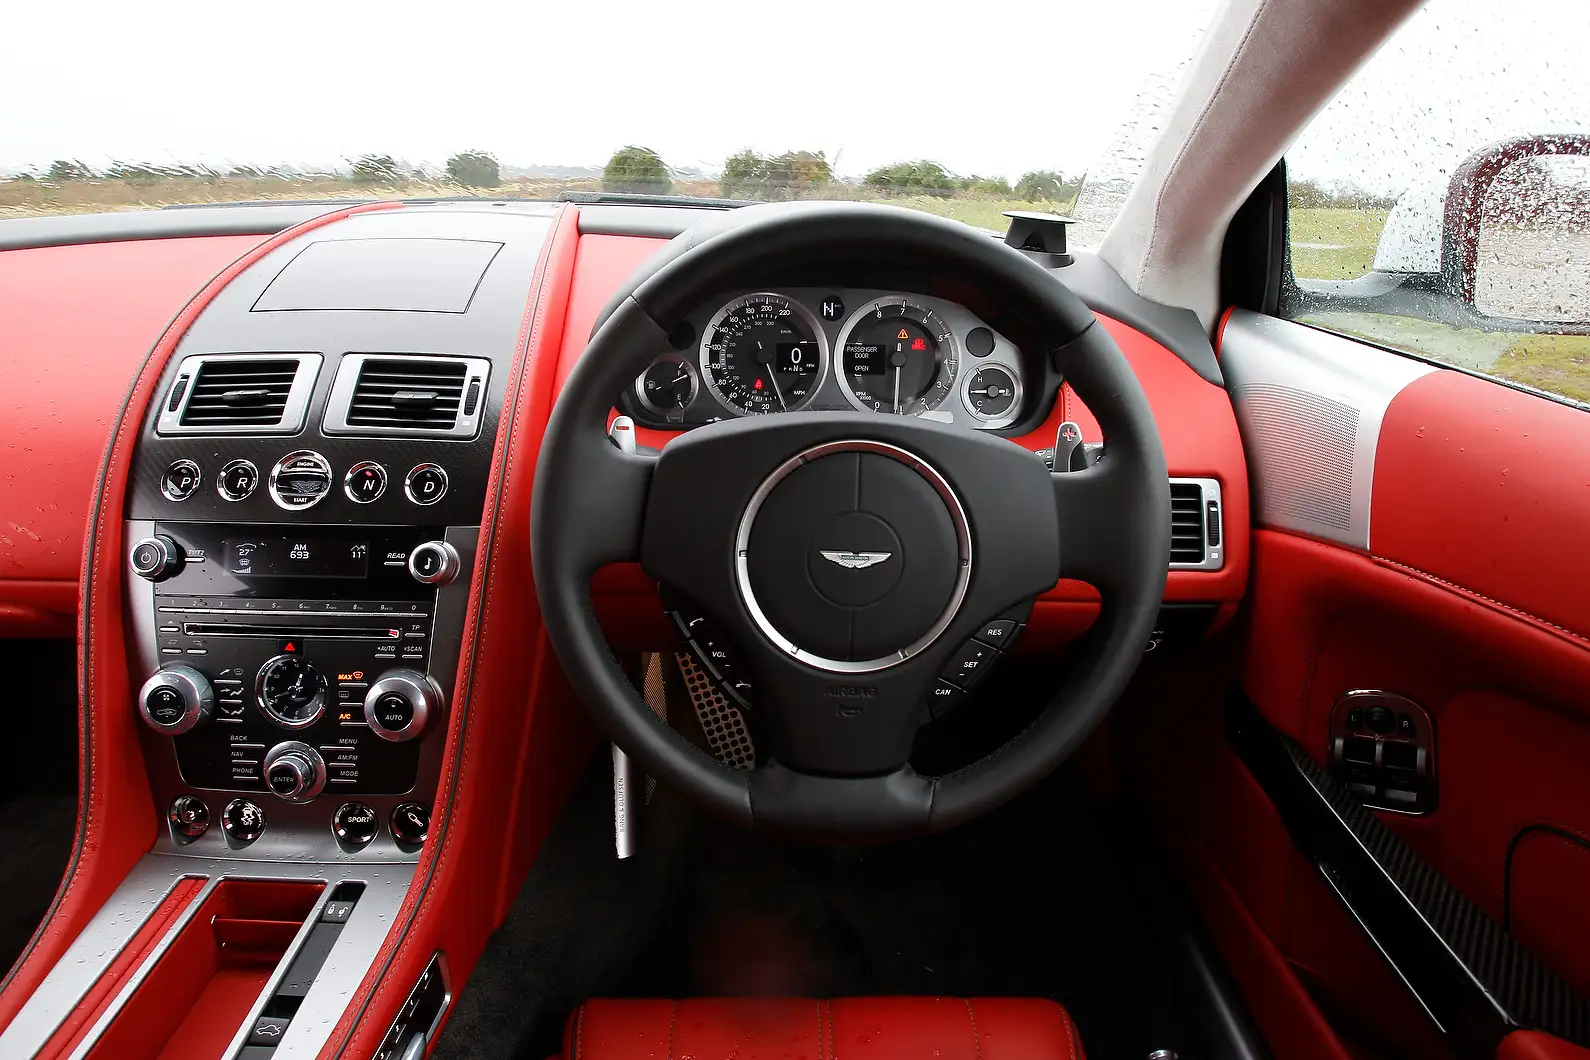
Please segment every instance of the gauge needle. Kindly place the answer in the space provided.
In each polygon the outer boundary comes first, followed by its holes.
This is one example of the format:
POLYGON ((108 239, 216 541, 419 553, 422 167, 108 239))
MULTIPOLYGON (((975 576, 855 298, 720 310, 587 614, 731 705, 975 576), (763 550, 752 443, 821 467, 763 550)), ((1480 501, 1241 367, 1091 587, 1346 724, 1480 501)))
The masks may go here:
POLYGON ((901 414, 900 396, 900 370, 906 362, 906 356, 902 345, 898 344, 896 351, 890 358, 893 369, 894 380, 893 389, 894 393, 893 404, 894 413, 897 415, 901 414))
POLYGON ((765 367, 767 376, 783 409, 787 410, 788 407, 776 378, 772 363, 772 356, 766 350, 762 342, 758 341, 759 354, 758 359, 765 367))

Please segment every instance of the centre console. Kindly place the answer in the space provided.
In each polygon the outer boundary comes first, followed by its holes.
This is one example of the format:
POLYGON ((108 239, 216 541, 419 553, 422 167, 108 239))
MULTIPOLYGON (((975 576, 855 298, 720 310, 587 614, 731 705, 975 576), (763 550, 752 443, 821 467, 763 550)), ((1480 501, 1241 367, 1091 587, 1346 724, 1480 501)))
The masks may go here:
MULTIPOLYGON (((351 213, 268 245, 218 287, 158 347, 157 380, 140 375, 111 452, 107 488, 94 519, 96 546, 117 554, 119 586, 91 573, 85 655, 102 665, 125 658, 128 695, 97 696, 119 719, 90 733, 122 762, 137 762, 120 740, 136 732, 154 818, 136 822, 135 800, 111 807, 120 844, 152 842, 61 951, 0 1037, 0 1054, 153 1060, 174 1055, 283 1060, 318 1057, 375 962, 444 823, 432 815, 442 788, 451 721, 462 724, 471 704, 456 701, 481 529, 507 391, 522 349, 537 260, 550 229, 551 206, 435 204, 351 213), (107 609, 120 609, 120 623, 94 622, 107 609)), ((380 1056, 412 1055, 441 1021, 451 997, 445 952, 432 952, 380 1056)))
POLYGON ((172 793, 167 809, 171 849, 244 851, 279 824, 292 827, 294 845, 308 852, 356 854, 372 847, 397 856, 415 851, 427 835, 433 763, 421 778, 426 737, 443 726, 454 678, 474 543, 474 529, 439 526, 308 526, 151 521, 129 525, 133 623, 146 676, 135 705, 151 737, 147 755, 172 793))

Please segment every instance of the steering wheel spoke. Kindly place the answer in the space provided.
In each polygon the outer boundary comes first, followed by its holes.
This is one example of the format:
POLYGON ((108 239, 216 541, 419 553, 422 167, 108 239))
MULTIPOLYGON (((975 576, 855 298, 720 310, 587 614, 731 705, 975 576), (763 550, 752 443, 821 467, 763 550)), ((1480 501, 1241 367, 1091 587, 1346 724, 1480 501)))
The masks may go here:
MULTIPOLYGON (((1131 546, 1133 537, 1141 532, 1146 514, 1139 482, 1118 464, 1113 465, 1107 458, 1084 470, 1051 474, 1060 533, 1060 577, 1086 582, 1108 596, 1141 580, 1142 552, 1131 546)), ((1168 481, 1164 489, 1164 519, 1168 525, 1169 499, 1168 481)))

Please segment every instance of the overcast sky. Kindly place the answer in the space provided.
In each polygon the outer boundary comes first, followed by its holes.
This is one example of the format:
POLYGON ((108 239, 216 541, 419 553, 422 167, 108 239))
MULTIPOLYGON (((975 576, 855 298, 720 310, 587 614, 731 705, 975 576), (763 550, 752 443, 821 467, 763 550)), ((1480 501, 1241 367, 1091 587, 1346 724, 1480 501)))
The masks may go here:
MULTIPOLYGON (((0 168, 47 167, 50 161, 330 165, 367 153, 390 153, 414 163, 439 164, 458 149, 485 148, 508 164, 598 165, 626 142, 654 146, 671 165, 715 169, 734 150, 823 149, 845 175, 903 159, 930 157, 963 174, 1015 176, 1034 167, 1080 173, 1115 141, 1136 100, 1166 97, 1218 0, 969 0, 872 3, 867 0, 802 0, 797 4, 671 0, 642 4, 500 4, 176 3, 80 0, 70 5, 12 4, 3 18, 0 58, 9 89, 0 99, 0 168)), ((1590 120, 1590 3, 1585 0, 1433 0, 1307 133, 1289 158, 1297 173, 1394 191, 1431 163, 1513 132, 1586 128, 1590 120)))

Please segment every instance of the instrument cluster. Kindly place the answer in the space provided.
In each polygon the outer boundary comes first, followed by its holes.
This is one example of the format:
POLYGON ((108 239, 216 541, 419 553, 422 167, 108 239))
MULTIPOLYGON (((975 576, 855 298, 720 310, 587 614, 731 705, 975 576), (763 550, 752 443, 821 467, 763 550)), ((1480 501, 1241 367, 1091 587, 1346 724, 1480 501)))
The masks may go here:
POLYGON ((670 334, 670 350, 660 351, 620 404, 640 422, 659 427, 688 428, 724 418, 819 409, 926 417, 982 429, 1001 429, 1021 420, 1026 393, 1023 357, 1014 345, 962 305, 932 296, 874 290, 802 288, 746 292, 691 316, 670 334))

